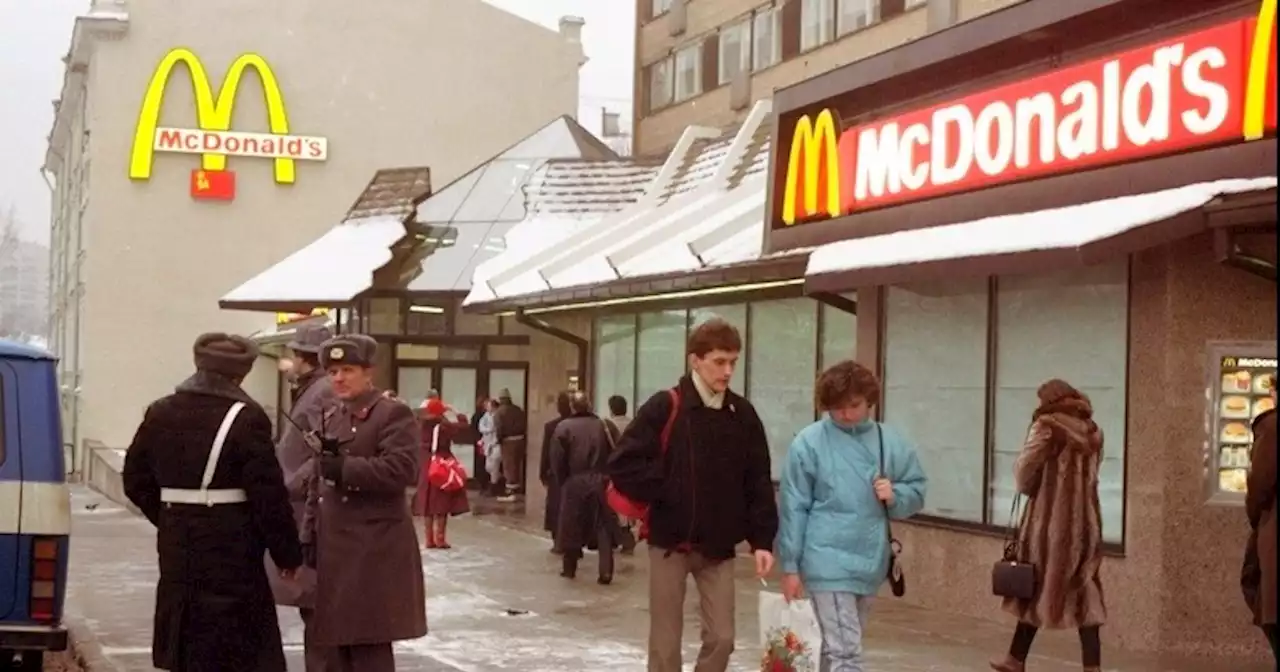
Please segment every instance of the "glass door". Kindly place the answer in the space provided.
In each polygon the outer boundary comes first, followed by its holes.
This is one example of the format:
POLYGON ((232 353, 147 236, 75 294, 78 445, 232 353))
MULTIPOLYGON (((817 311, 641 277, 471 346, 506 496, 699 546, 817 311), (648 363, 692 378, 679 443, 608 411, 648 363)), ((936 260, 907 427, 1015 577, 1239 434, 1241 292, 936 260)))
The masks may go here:
POLYGON ((508 390, 514 403, 527 411, 526 396, 526 369, 516 369, 494 368, 489 370, 489 379, 488 389, 490 397, 497 398, 502 390, 508 390))
POLYGON ((397 395, 415 411, 419 409, 426 399, 429 392, 432 388, 433 378, 433 369, 429 366, 408 366, 400 365, 397 372, 397 395))
POLYGON ((440 392, 442 400, 447 404, 469 417, 474 410, 478 387, 478 373, 475 368, 463 367, 442 367, 440 371, 440 392))

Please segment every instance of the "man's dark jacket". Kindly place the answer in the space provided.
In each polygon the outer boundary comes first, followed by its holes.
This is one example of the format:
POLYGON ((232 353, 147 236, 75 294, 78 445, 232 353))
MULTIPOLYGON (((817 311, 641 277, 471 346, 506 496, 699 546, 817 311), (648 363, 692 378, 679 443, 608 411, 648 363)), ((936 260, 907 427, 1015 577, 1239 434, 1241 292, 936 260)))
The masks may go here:
POLYGON ((746 539, 753 550, 772 550, 779 525, 767 438, 761 420, 750 402, 729 390, 721 410, 705 406, 688 374, 677 383, 680 405, 670 433, 666 457, 661 455, 660 436, 670 416, 672 400, 668 390, 659 391, 641 405, 609 461, 606 471, 616 489, 629 498, 650 505, 650 545, 669 550, 694 550, 711 559, 732 559, 736 545, 746 539))

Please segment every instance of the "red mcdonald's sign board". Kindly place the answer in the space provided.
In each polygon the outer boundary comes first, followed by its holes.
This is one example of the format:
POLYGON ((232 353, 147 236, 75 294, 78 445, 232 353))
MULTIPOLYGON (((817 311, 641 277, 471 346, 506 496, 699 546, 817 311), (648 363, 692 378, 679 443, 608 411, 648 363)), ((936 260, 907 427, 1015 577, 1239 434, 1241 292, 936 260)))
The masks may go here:
POLYGON ((837 113, 830 109, 796 119, 789 151, 775 157, 777 171, 786 170, 781 194, 775 195, 775 227, 844 216, 859 211, 1008 183, 1235 142, 1253 141, 1276 132, 1276 0, 1263 0, 1259 14, 982 92, 961 99, 850 128, 842 128, 837 113))

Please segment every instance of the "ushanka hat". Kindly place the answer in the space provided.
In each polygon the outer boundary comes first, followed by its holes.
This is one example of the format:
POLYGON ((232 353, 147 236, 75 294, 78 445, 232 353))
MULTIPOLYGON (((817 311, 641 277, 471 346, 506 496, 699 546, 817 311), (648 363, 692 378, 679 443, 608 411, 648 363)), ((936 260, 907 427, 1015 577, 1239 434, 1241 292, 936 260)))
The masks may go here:
POLYGON ((313 354, 318 354, 322 346, 329 340, 333 338, 332 330, 327 325, 305 325, 297 328, 293 339, 285 346, 292 351, 313 354))
POLYGON ((343 364, 369 368, 374 365, 378 347, 377 342, 371 337, 361 334, 350 334, 336 337, 324 343, 320 350, 320 364, 325 368, 343 364))
POLYGON ((243 379, 250 373, 259 353, 258 346, 248 339, 240 336, 221 333, 206 333, 197 338, 193 347, 194 360, 197 370, 216 373, 232 379, 243 379))

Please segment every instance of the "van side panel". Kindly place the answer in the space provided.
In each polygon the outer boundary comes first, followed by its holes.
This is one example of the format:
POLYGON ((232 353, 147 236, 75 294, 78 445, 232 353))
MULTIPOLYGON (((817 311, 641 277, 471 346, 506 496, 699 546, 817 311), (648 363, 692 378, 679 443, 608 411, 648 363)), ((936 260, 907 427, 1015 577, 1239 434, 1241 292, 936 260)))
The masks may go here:
POLYGON ((0 455, 0 621, 11 617, 17 602, 18 580, 18 567, 20 558, 19 527, 21 516, 21 456, 18 450, 19 434, 17 394, 17 374, 10 361, 0 359, 0 427, 3 455, 0 455))

